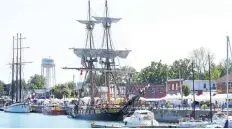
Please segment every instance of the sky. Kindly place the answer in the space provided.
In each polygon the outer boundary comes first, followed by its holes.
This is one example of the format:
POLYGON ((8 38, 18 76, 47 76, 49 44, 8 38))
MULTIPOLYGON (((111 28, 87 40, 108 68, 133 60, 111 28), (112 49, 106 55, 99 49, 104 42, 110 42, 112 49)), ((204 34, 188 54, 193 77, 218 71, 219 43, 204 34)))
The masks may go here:
MULTIPOLYGON (((232 36, 232 0, 108 0, 109 11, 111 17, 119 17, 123 19, 116 24, 113 24, 111 30, 112 39, 114 44, 117 49, 128 49, 132 50, 127 59, 119 61, 122 66, 127 65, 134 67, 139 71, 140 69, 150 65, 151 61, 159 61, 161 58, 164 63, 170 64, 177 59, 188 57, 190 52, 196 48, 205 47, 215 54, 215 63, 226 57, 226 35, 232 36)), ((33 63, 24 65, 24 77, 27 81, 31 75, 37 74, 41 74, 41 59, 49 57, 55 60, 56 68, 56 82, 61 83, 73 80, 73 75, 75 75, 75 80, 77 81, 82 78, 79 72, 74 70, 64 70, 60 67, 68 66, 81 67, 80 60, 69 48, 76 47, 80 48, 84 46, 86 37, 86 33, 85 26, 75 20, 85 20, 87 17, 88 0, 0 0, 0 79, 7 83, 11 81, 11 70, 9 64, 12 60, 12 37, 21 32, 23 36, 27 38, 22 41, 24 47, 31 47, 23 50, 23 61, 33 61, 33 63)), ((103 16, 105 0, 91 0, 91 12, 93 16, 103 16)), ((100 47, 103 33, 102 25, 96 25, 93 32, 94 36, 95 45, 100 47)))

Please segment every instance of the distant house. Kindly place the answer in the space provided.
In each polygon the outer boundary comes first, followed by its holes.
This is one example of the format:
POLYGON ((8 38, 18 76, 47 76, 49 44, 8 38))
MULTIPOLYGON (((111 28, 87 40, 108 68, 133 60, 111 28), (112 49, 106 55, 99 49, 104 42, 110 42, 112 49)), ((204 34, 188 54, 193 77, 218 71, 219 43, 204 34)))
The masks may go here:
MULTIPOLYGON (((226 75, 217 80, 217 93, 220 94, 226 94, 227 93, 226 80, 226 75)), ((229 74, 228 77, 228 92, 231 93, 232 93, 232 74, 229 74)))
MULTIPOLYGON (((167 90, 167 94, 174 94, 181 93, 181 86, 180 84, 184 85, 186 84, 190 86, 191 91, 193 91, 193 80, 189 80, 177 79, 172 79, 168 80, 167 90)), ((210 87, 209 82, 209 80, 194 80, 194 90, 197 91, 209 91, 210 87)), ((211 80, 211 89, 212 91, 216 91, 217 87, 216 88, 217 82, 216 80, 211 80)))
POLYGON ((49 98, 51 94, 50 95, 50 91, 49 93, 46 89, 34 89, 33 96, 31 97, 41 99, 49 98))
MULTIPOLYGON (((144 96, 146 98, 161 98, 166 96, 166 85, 162 85, 150 84, 150 88, 149 88, 144 96)), ((138 89, 140 89, 148 85, 146 84, 139 84, 131 85, 133 84, 128 84, 126 87, 126 95, 129 96, 131 94, 136 95, 138 93, 138 89)))
MULTIPOLYGON (((209 82, 209 80, 194 80, 194 90, 197 91, 209 91, 210 87, 209 82)), ((193 80, 185 80, 184 79, 183 84, 186 84, 190 86, 192 92, 193 90, 193 80)), ((211 90, 216 91, 217 87, 216 88, 217 82, 216 80, 211 80, 211 90)))

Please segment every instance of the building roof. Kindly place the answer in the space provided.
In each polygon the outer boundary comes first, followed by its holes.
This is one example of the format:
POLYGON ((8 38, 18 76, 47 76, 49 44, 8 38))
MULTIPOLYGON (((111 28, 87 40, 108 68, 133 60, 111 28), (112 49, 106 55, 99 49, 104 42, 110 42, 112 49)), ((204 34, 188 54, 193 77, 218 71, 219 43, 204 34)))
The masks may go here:
MULTIPOLYGON (((224 75, 224 76, 217 80, 219 82, 226 82, 226 75, 224 75)), ((228 81, 232 81, 232 74, 228 74, 228 81)))
POLYGON ((168 79, 168 83, 170 81, 181 81, 179 80, 183 81, 185 79, 168 79))

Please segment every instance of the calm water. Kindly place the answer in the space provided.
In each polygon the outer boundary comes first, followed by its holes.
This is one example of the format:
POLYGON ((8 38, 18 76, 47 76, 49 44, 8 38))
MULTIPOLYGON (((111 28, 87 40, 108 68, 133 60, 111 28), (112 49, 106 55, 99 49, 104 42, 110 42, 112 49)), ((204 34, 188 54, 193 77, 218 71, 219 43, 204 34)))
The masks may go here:
MULTIPOLYGON (((80 120, 68 118, 67 116, 52 116, 34 113, 23 114, 15 113, 7 113, 0 111, 0 128, 88 128, 92 127, 90 125, 93 121, 80 120)), ((97 121, 97 124, 116 124, 116 122, 107 122, 97 121)))

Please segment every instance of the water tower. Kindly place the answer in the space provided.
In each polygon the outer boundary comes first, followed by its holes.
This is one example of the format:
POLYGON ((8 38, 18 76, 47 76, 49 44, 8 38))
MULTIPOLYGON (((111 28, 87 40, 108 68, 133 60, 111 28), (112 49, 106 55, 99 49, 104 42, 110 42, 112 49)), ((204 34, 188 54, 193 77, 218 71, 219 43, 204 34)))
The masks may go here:
POLYGON ((54 81, 56 81, 55 74, 55 64, 53 59, 48 58, 44 58, 42 59, 41 70, 41 75, 45 77, 46 81, 45 87, 48 91, 49 90, 54 86, 56 82, 54 81))

